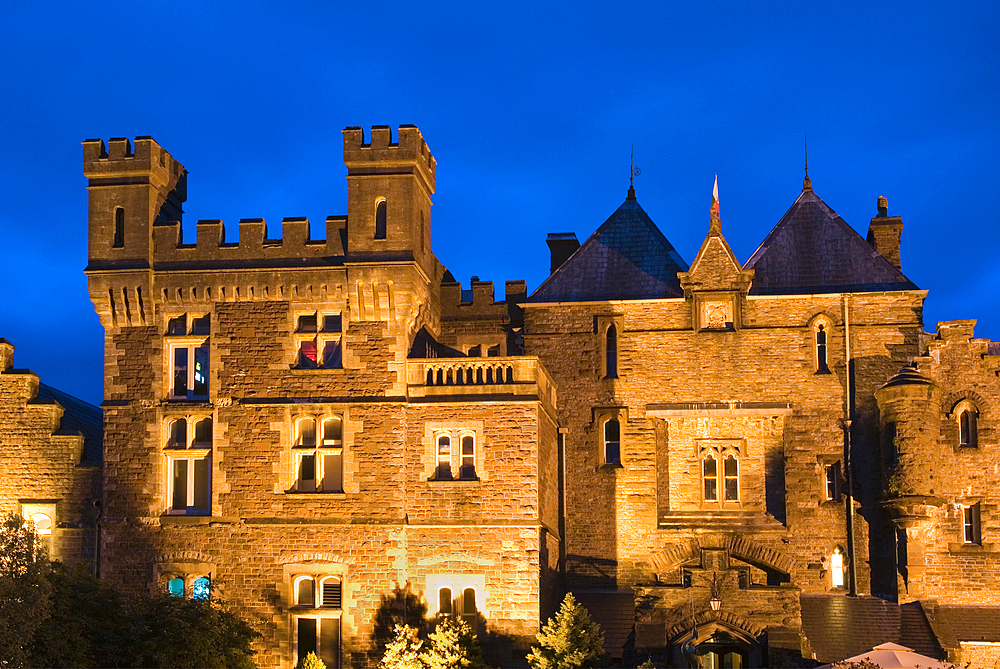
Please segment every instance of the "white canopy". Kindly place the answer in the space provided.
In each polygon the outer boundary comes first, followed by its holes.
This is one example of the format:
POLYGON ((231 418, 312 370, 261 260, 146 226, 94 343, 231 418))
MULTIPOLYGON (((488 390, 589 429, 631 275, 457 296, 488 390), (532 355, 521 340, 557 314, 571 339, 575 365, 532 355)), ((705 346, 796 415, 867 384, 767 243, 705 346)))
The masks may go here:
POLYGON ((955 665, 937 660, 915 652, 911 649, 894 643, 886 643, 876 646, 870 651, 830 664, 824 665, 818 669, 835 669, 849 663, 869 662, 885 669, 913 669, 917 667, 921 669, 954 669, 955 665))

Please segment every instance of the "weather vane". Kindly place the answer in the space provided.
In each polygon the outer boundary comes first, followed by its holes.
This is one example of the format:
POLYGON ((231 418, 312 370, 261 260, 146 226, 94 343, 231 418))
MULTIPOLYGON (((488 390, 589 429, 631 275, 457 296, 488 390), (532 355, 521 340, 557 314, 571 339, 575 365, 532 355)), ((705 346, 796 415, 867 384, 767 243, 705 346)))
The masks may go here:
POLYGON ((640 169, 634 166, 634 144, 632 150, 630 154, 630 189, 633 188, 634 177, 640 175, 641 171, 640 169))

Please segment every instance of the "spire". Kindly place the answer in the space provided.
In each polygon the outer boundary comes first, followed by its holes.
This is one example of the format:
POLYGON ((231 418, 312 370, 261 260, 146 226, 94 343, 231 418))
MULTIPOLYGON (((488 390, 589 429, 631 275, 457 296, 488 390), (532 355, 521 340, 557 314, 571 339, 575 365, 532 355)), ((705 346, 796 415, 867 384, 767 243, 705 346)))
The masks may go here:
POLYGON ((808 151, 807 138, 808 137, 804 136, 805 160, 805 175, 803 185, 803 192, 812 191, 811 181, 809 177, 808 164, 808 151))
POLYGON ((718 190, 718 178, 716 173, 710 212, 711 217, 710 222, 710 232, 721 232, 720 208, 718 190))
POLYGON ((632 200, 636 199, 635 191, 633 185, 634 177, 639 175, 641 173, 640 169, 634 166, 634 144, 630 156, 630 186, 628 192, 627 199, 632 200))

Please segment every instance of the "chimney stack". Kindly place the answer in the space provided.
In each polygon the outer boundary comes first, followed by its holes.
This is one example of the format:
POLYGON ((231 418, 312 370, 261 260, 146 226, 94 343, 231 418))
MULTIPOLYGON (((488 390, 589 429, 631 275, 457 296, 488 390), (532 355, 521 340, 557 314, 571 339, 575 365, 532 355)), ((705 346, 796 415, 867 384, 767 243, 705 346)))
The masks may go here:
POLYGON ((873 246, 875 250, 889 261, 896 269, 901 271, 901 254, 900 247, 903 224, 900 217, 888 217, 887 197, 879 196, 877 202, 878 215, 871 220, 867 238, 868 243, 873 246))
POLYGON ((547 237, 546 242, 550 249, 550 274, 555 272, 580 246, 575 233, 570 232, 568 233, 549 233, 547 237))

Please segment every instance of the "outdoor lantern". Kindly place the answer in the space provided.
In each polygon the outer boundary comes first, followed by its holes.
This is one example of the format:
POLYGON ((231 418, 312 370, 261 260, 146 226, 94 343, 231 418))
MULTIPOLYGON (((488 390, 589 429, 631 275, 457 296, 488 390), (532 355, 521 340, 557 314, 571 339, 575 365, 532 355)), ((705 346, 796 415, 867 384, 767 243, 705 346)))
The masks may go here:
POLYGON ((721 606, 721 599, 718 595, 714 595, 710 600, 710 604, 713 611, 719 611, 721 606))

